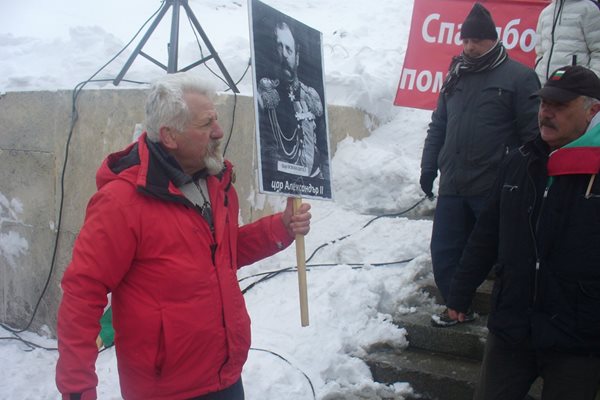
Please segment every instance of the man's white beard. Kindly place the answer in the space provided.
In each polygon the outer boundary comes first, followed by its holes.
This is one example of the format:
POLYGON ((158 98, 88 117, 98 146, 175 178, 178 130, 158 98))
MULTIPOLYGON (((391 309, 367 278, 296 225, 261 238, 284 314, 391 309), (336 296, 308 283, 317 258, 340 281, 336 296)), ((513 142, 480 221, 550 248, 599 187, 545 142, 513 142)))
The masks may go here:
POLYGON ((211 141, 209 144, 208 152, 204 159, 205 167, 209 175, 216 175, 220 173, 223 169, 223 157, 220 150, 220 141, 211 141))

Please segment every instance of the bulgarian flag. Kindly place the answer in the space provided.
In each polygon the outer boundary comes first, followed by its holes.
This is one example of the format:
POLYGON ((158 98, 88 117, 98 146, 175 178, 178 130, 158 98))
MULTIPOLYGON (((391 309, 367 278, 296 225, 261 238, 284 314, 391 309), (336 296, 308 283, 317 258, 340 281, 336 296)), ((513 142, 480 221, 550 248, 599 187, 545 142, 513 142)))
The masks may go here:
POLYGON ((552 75, 549 80, 553 81, 557 81, 561 79, 565 72, 565 70, 559 70, 552 74, 552 75))
POLYGON ((600 171, 600 123, 589 130, 582 136, 559 149, 551 153, 548 162, 548 175, 552 176, 576 174, 598 174, 600 171))
POLYGON ((586 198, 590 196, 590 192, 596 176, 600 171, 600 124, 599 122, 582 136, 550 154, 547 166, 549 178, 548 186, 550 186, 554 176, 578 174, 587 174, 591 175, 590 180, 585 194, 586 198))

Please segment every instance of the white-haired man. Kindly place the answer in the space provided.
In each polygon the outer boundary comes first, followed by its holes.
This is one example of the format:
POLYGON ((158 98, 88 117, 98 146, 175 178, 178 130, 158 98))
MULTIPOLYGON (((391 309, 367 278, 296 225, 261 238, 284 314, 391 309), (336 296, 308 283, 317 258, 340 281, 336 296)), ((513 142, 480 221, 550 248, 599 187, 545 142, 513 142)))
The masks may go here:
POLYGON ((296 234, 306 234, 310 227, 309 204, 303 204, 294 216, 290 200, 285 211, 238 228, 238 199, 232 184, 232 165, 221 157, 219 144, 223 134, 211 96, 213 92, 205 82, 187 73, 166 75, 152 86, 146 104, 146 133, 126 149, 108 156, 97 173, 98 190, 89 202, 84 223, 74 247, 72 260, 62 279, 63 296, 58 315, 58 337, 59 357, 56 374, 57 385, 64 399, 96 399, 97 378, 94 366, 97 355, 95 340, 100 329, 99 320, 106 302, 106 293, 112 293, 113 320, 121 391, 124 399, 225 399, 240 400, 245 398, 240 374, 250 346, 250 321, 236 277, 237 269, 278 252, 290 244, 296 234))

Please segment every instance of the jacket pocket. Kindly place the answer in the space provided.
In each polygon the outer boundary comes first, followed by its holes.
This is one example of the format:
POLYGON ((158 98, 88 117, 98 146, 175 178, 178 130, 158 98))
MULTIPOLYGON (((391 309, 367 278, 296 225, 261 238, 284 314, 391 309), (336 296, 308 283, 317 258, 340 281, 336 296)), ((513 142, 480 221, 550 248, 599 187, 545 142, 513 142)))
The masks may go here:
POLYGON ((483 87, 479 95, 477 113, 483 113, 482 117, 491 121, 498 119, 504 123, 506 122, 501 120, 508 115, 512 115, 513 109, 513 101, 514 91, 511 87, 496 83, 483 87))

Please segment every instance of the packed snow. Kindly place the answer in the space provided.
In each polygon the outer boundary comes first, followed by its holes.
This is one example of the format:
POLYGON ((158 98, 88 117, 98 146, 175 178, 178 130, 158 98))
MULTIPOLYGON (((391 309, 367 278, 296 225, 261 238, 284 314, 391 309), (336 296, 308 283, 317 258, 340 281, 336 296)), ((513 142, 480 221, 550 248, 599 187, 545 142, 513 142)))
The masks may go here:
MULTIPOLYGON (((427 199, 419 204, 416 212, 373 220, 377 215, 399 213, 423 200, 418 183, 420 154, 431 112, 392 106, 407 45, 413 0, 300 0, 270 0, 264 2, 322 32, 327 102, 363 109, 380 122, 369 137, 360 141, 348 137, 339 144, 332 161, 335 202, 312 201, 312 230, 306 238, 306 257, 324 244, 308 261, 309 327, 300 327, 297 272, 283 272, 251 288, 245 296, 252 321, 252 349, 242 375, 247 399, 358 399, 401 398, 412 390, 405 382, 387 386, 373 381, 368 366, 361 360, 371 345, 382 342, 406 347, 406 332, 391 322, 395 312, 411 312, 418 305, 432 305, 432 300, 418 290, 423 281, 431 280, 429 250, 431 219, 414 217, 429 215, 435 204, 427 199)), ((71 89, 92 76, 129 42, 133 43, 94 79, 112 79, 119 73, 131 51, 148 27, 140 28, 162 4, 157 0, 106 0, 102 2, 30 0, 4 2, 0 16, 0 92, 71 89)), ((250 56, 247 3, 243 0, 188 0, 191 7, 234 81, 244 77, 237 86, 243 94, 252 95, 251 73, 244 75, 250 56)), ((0 357, 5 365, 0 370, 0 399, 59 399, 53 378, 57 351, 30 348, 20 341, 0 340, 0 357)), ((97 365, 99 399, 120 399, 114 347, 99 354, 97 365)), ((261 273, 296 266, 294 246, 281 253, 239 271, 242 289, 262 277, 261 273)), ((198 59, 198 45, 185 18, 181 18, 180 67, 198 59)), ((166 60, 170 13, 166 15, 143 51, 166 60)), ((165 72, 138 56, 124 79, 148 82, 165 72)), ((20 254, 36 243, 23 243, 16 238, 1 238, 0 254, 17 267, 20 254)), ((0 219, 18 219, 19 203, 0 194, 0 219)), ((46 333, 24 333, 25 339, 48 348, 57 347, 48 329, 46 333)), ((85 87, 115 89, 110 82, 90 83, 85 87)), ((203 65, 192 70, 219 82, 203 65)), ((274 197, 273 201, 283 208, 284 198, 274 197)), ((139 87, 123 81, 118 88, 139 87)), ((2 338, 11 335, 0 328, 2 338)))

